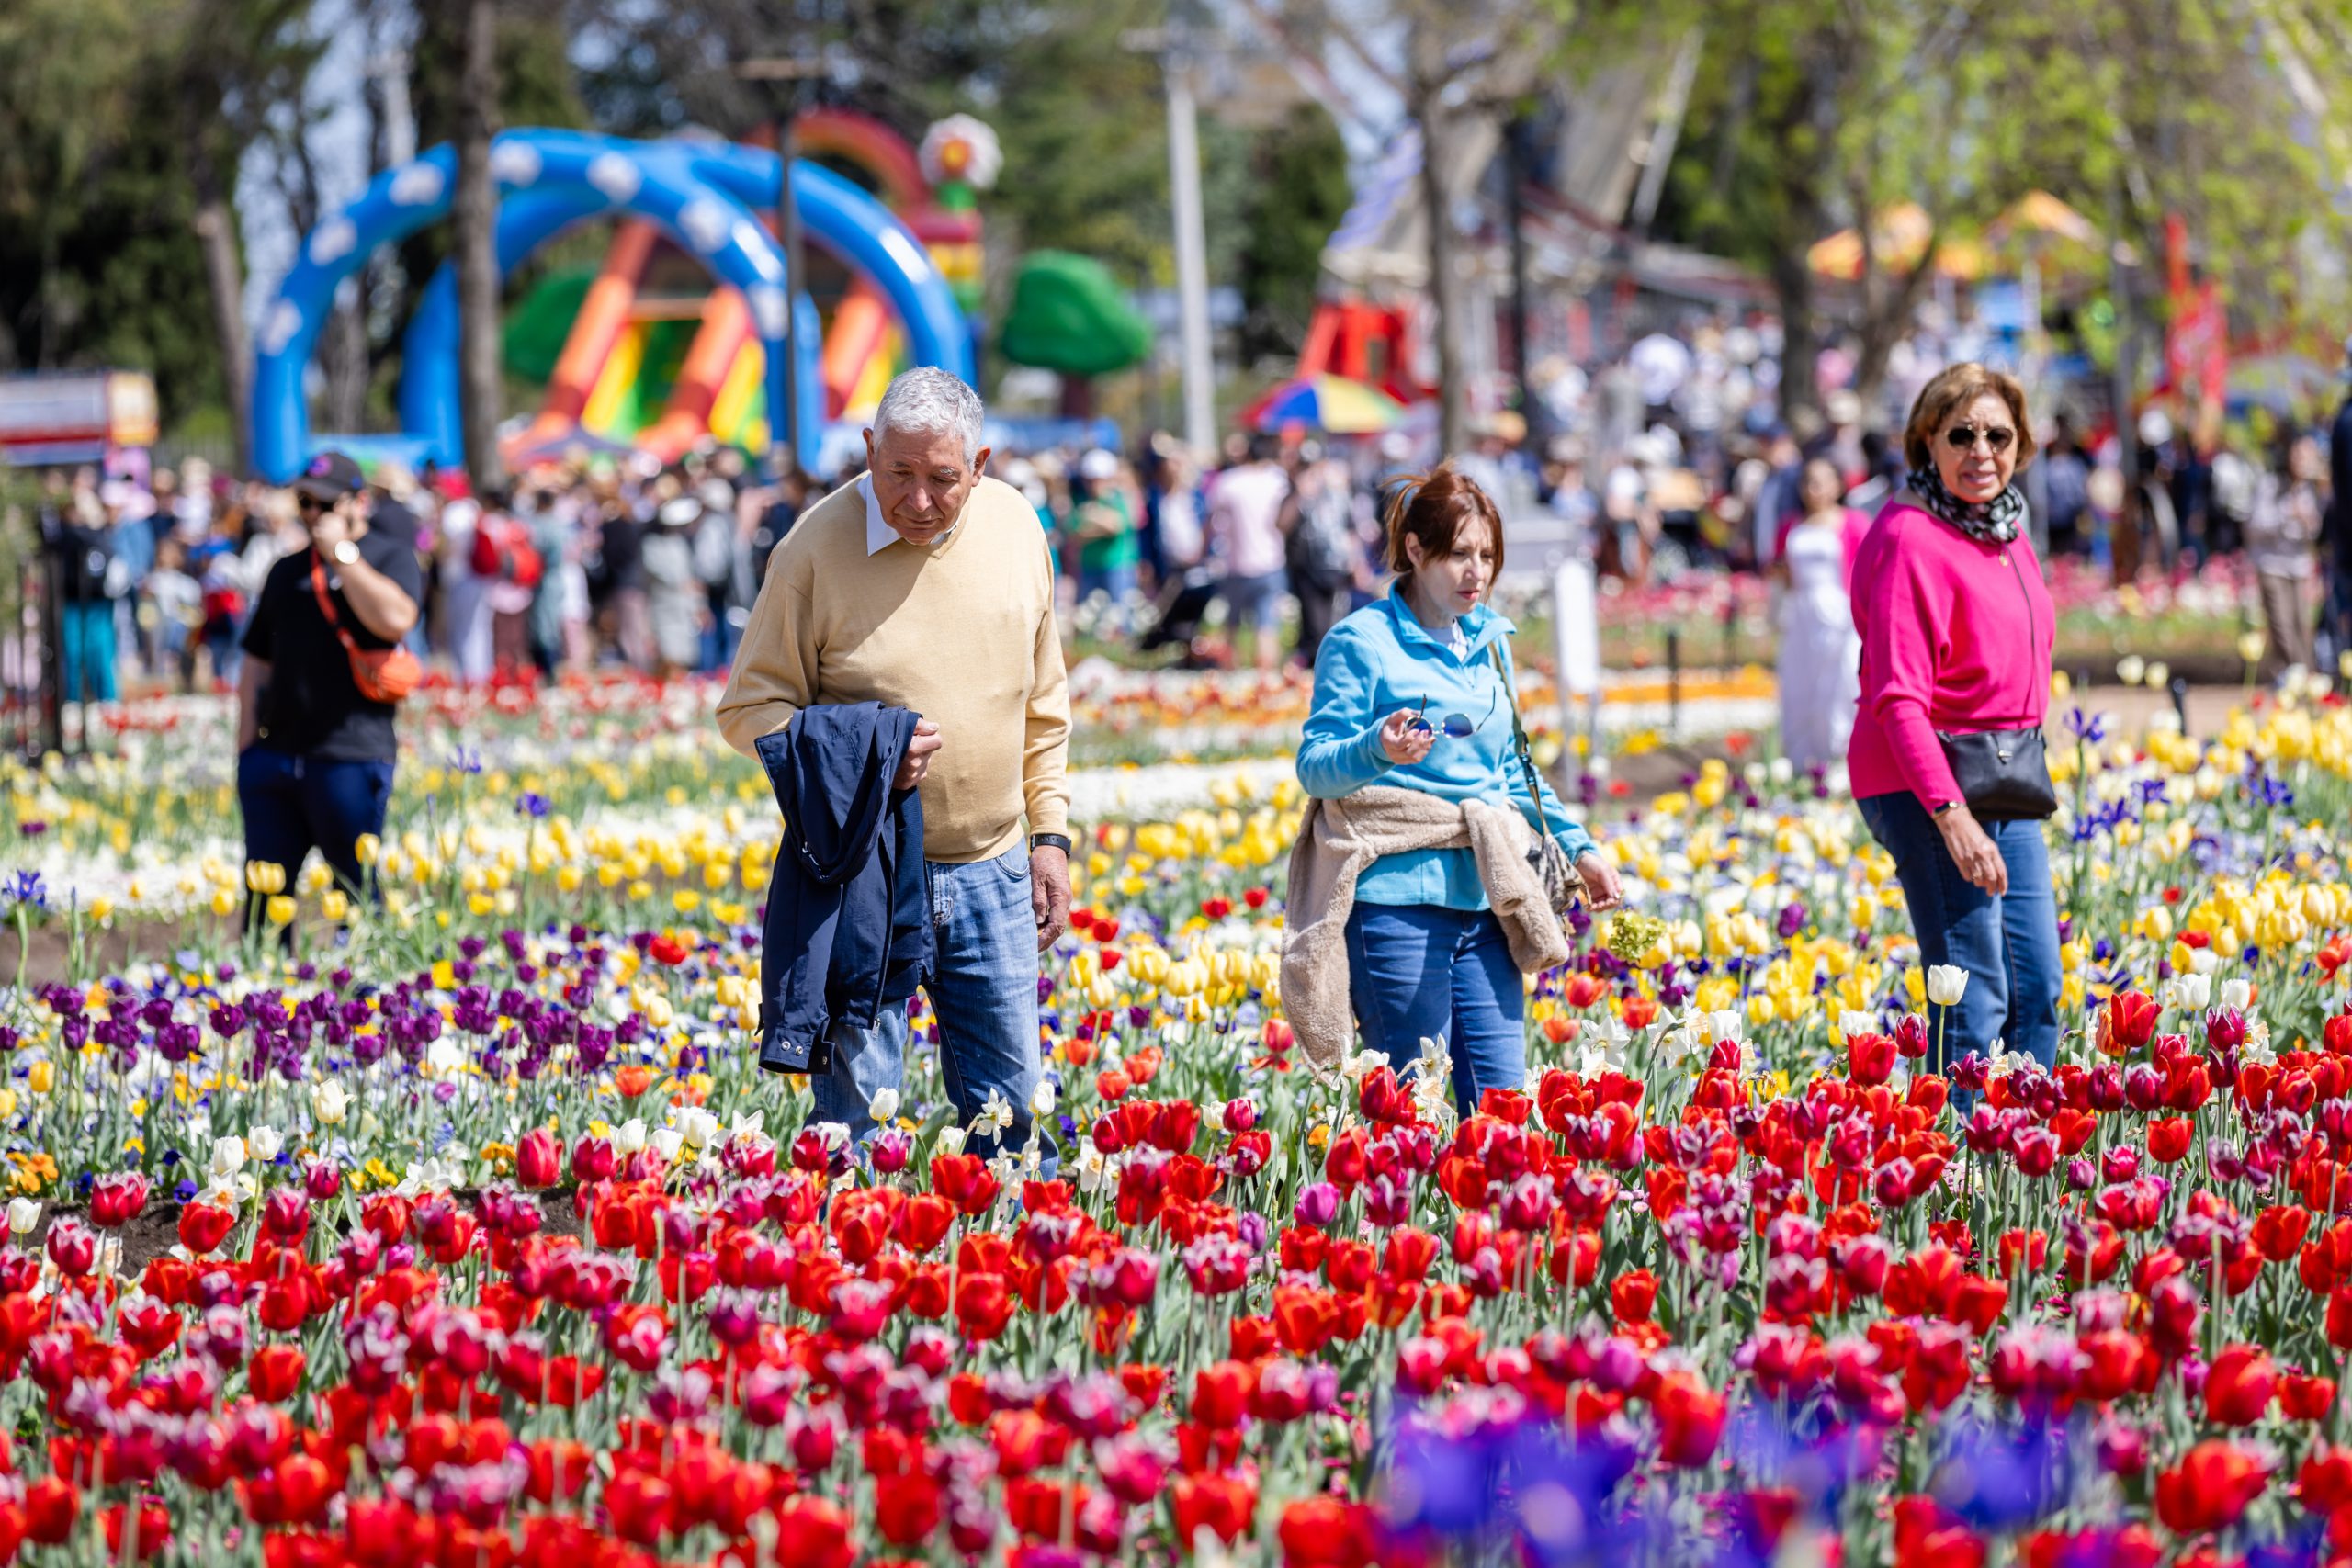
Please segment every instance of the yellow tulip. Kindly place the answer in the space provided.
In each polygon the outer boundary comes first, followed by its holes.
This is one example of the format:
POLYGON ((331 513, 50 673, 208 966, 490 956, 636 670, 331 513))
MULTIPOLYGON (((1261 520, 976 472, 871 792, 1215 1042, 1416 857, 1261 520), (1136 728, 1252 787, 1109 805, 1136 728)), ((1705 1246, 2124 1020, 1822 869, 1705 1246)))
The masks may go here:
POLYGON ((321 897, 321 908, 322 916, 331 922, 341 924, 348 919, 350 908, 350 901, 346 894, 339 888, 331 888, 321 897))
POLYGON ((46 1097, 54 1087, 54 1065, 46 1059, 32 1064, 28 1070, 28 1087, 32 1094, 46 1097))
POLYGON ((265 907, 266 917, 271 925, 285 926, 291 922, 297 911, 297 907, 294 898, 282 894, 277 894, 268 897, 265 907))

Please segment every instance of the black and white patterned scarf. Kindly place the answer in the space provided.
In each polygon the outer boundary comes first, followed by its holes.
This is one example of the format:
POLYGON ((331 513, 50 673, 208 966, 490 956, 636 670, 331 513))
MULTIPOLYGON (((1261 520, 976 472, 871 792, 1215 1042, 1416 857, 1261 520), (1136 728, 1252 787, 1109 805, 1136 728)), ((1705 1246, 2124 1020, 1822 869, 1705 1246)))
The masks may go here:
POLYGON ((1988 502, 1977 503, 1963 501, 1949 492, 1933 463, 1914 470, 1907 477, 1906 485, 1931 513, 1973 539, 1989 544, 2005 544, 2018 537, 2026 514, 2027 502, 2014 480, 1988 502))

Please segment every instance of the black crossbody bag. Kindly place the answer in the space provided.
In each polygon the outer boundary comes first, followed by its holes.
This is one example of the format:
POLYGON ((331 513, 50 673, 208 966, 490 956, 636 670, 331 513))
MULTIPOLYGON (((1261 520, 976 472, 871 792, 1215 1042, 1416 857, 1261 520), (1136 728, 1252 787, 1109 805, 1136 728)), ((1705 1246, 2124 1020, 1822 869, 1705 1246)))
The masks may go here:
MULTIPOLYGON (((1962 733, 1936 732, 1963 801, 1976 818, 1986 821, 2046 819, 2056 812, 2058 801, 2047 765, 2044 737, 2040 727, 1962 733)), ((2003 547, 2027 605, 2030 641, 2032 637, 2030 599, 2014 554, 2003 547)))

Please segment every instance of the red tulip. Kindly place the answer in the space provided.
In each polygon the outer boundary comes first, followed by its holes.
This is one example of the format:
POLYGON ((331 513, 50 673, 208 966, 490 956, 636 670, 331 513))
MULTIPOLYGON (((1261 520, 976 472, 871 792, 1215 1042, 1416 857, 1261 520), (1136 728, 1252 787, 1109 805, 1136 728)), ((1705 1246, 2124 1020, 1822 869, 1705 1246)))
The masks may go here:
POLYGON ((836 1505, 804 1495, 789 1498, 775 1512, 778 1528, 774 1556, 775 1562, 793 1563, 798 1568, 850 1568, 857 1553, 851 1541, 849 1516, 836 1505))
POLYGON ((274 1404, 283 1402, 292 1397, 300 1384, 306 1367, 304 1352, 297 1346, 286 1344, 270 1344, 255 1353, 248 1368, 248 1386, 254 1398, 274 1404))
POLYGON ((2113 993, 2108 999, 2098 1042, 2102 1054, 2120 1058, 2146 1047, 2154 1037, 2162 1009, 2154 998, 2143 993, 2129 990, 2113 993))
POLYGON ((1171 1507, 1179 1540, 1190 1544, 1204 1529, 1230 1546, 1250 1529, 1257 1501, 1255 1486, 1238 1477, 1212 1474, 1179 1475, 1172 1489, 1171 1507))
POLYGON ((2303 1421, 2320 1421, 2325 1419, 2335 1405, 2337 1393, 2337 1382, 2332 1377, 2289 1372, 2279 1382, 2279 1407, 2290 1419, 2303 1421))
POLYGON ((69 1537, 80 1513, 80 1496, 72 1481, 51 1474, 29 1483, 24 1495, 26 1534, 28 1539, 42 1545, 62 1545, 69 1537))
POLYGON ((2208 1373, 2205 1388, 2207 1418, 2222 1426, 2241 1427, 2255 1423, 2267 1412, 2276 1389, 2276 1370, 2268 1354, 2255 1346, 2242 1344, 2226 1347, 2215 1357, 2208 1373))
POLYGON ((2185 1157, 2192 1143, 2194 1125, 2188 1118, 2177 1117, 2152 1121, 2148 1128, 2148 1146, 2151 1158, 2165 1164, 2174 1164, 2185 1157))
POLYGON ((1849 1056, 1848 1077, 1852 1083, 1865 1087, 1884 1084, 1891 1077, 1897 1053, 1895 1040, 1882 1033, 1849 1034, 1846 1041, 1849 1056))
POLYGON ((97 1238, 84 1224, 70 1216, 61 1216, 52 1222, 46 1239, 46 1253, 62 1274, 78 1279, 88 1274, 96 1264, 97 1238))
POLYGON ((977 1216, 994 1205, 1002 1184, 979 1156, 970 1154, 935 1155, 932 1163, 933 1190, 948 1200, 966 1216, 977 1216))
POLYGON ((544 1126, 532 1128, 516 1141, 514 1161, 517 1181, 524 1188, 533 1190, 552 1186, 560 1178, 561 1154, 554 1134, 544 1126))
POLYGON ((1228 1360, 1201 1369, 1196 1372, 1191 1411, 1193 1421, 1202 1426, 1221 1430, 1236 1427, 1247 1411, 1252 1380, 1250 1369, 1240 1362, 1228 1360))
POLYGON ((1659 1458, 1662 1462, 1685 1469, 1702 1466, 1711 1459, 1720 1442, 1728 1415, 1725 1399, 1691 1374, 1679 1373, 1661 1380, 1651 1402, 1659 1429, 1659 1458))
POLYGON ((1284 1506, 1278 1530, 1285 1568, 1367 1568, 1375 1562, 1377 1530, 1374 1514, 1367 1505, 1325 1495, 1302 1498, 1284 1506))
POLYGON ((673 1495, 670 1483, 642 1470, 625 1470, 605 1486, 604 1498, 612 1531, 622 1539, 640 1546, 651 1546, 662 1538, 671 1526, 673 1495))
POLYGON ((2264 1461, 2227 1440, 2211 1439, 2197 1444, 2176 1467, 2159 1473, 2155 1484, 2155 1506, 2160 1520, 2177 1534, 2191 1535, 2225 1529, 2234 1524, 2266 1487, 2269 1472, 2264 1461))
POLYGON ((198 1200, 183 1207, 177 1224, 178 1239, 190 1254, 201 1258, 221 1245, 234 1227, 235 1215, 230 1209, 198 1200))
POLYGON ((149 1184, 143 1176, 134 1173, 111 1173, 96 1179, 89 1198, 90 1222, 103 1230, 118 1229, 142 1212, 149 1195, 149 1184))

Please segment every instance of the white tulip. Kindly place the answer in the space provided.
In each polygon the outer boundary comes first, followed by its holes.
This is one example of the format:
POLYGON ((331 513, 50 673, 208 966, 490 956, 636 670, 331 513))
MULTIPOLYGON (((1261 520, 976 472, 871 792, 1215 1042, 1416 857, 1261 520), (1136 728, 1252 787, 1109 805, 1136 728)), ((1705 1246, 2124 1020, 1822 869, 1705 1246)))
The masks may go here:
POLYGON ((30 1198, 18 1197, 10 1201, 6 1210, 8 1235, 28 1241, 40 1224, 42 1205, 30 1198))
POLYGON ((339 1125, 346 1117, 348 1106, 348 1094, 339 1081, 328 1078, 311 1087, 310 1098, 311 1112, 314 1120, 322 1126, 339 1125))
POLYGON ((215 1139, 211 1146, 208 1168, 210 1175, 217 1179, 224 1180, 235 1175, 243 1166, 247 1157, 247 1147, 243 1139, 233 1134, 215 1139))
POLYGON ((718 1135, 720 1124, 716 1114, 699 1107, 687 1107, 681 1112, 680 1130, 685 1145, 698 1151, 709 1147, 718 1135))
POLYGON ((2228 1008, 2243 1010, 2250 1004, 2252 994, 2251 982, 2242 976, 2233 976, 2223 981, 2221 987, 2222 1005, 2228 1008))
POLYGON ((1969 976, 1965 969, 1955 965, 1939 964, 1928 967, 1926 984, 1927 994, 1930 1001, 1939 1006, 1951 1006, 1959 1003, 1965 990, 1969 976))
POLYGON ((850 1140, 850 1130, 844 1123, 834 1122, 819 1122, 810 1124, 810 1130, 816 1133, 828 1150, 838 1150, 846 1146, 850 1140))
POLYGON ((647 1130, 642 1118, 632 1117, 616 1129, 613 1135, 613 1142, 616 1154, 625 1158, 647 1147, 647 1130))
POLYGON ((877 1092, 869 1102, 868 1113, 875 1122, 886 1124, 896 1119, 900 1106, 900 1094, 897 1089, 886 1087, 877 1092))
POLYGON ((274 1162, 282 1148, 283 1141, 282 1132, 272 1126, 263 1125, 251 1128, 246 1139, 247 1153, 254 1163, 266 1164, 274 1162))
POLYGON ((1877 1032, 1877 1020, 1875 1014, 1860 1010, 1842 1010, 1839 1015, 1838 1031, 1841 1035, 1854 1035, 1877 1032))
POLYGON ((2190 960, 2190 972, 2198 976, 2211 977, 2219 968, 2219 957, 2207 947, 2191 950, 2190 960))
POLYGON ((937 1137, 933 1151, 933 1156, 960 1155, 963 1151, 967 1135, 964 1128, 954 1123, 942 1128, 937 1137))
POLYGON ((1042 1078, 1032 1091, 1029 1102, 1030 1110, 1034 1117, 1041 1120, 1052 1114, 1057 1101, 1057 1089, 1052 1080, 1042 1078))
POLYGON ((649 1135, 650 1145, 664 1164, 674 1162, 684 1145, 684 1135, 674 1128, 664 1127, 652 1130, 649 1135))
POLYGON ((2210 1005, 2212 989, 2212 980, 2210 974, 2191 972, 2177 976, 2176 983, 2182 1009, 2200 1012, 2210 1005))

